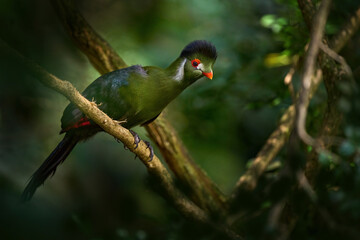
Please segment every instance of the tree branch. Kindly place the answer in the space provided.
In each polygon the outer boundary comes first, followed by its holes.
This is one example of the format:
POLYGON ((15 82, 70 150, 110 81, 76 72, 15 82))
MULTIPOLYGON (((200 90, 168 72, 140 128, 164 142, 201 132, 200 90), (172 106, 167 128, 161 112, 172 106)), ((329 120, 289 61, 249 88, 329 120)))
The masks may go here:
MULTIPOLYGON (((340 82, 345 78, 345 71, 342 70, 343 66, 338 66, 335 61, 331 56, 321 52, 318 59, 321 68, 323 72, 323 79, 328 95, 327 106, 319 133, 319 139, 325 139, 329 136, 332 136, 336 134, 342 119, 342 115, 337 108, 337 102, 341 94, 337 85, 340 82)), ((339 32, 333 39, 329 41, 331 44, 332 50, 337 50, 334 52, 339 52, 346 44, 354 34, 359 27, 359 9, 357 9, 353 15, 339 32)), ((314 184, 317 173, 318 165, 317 154, 314 150, 307 159, 305 173, 311 184, 314 184)), ((313 19, 315 8, 311 0, 298 0, 299 7, 302 13, 304 20, 310 30, 311 28, 311 20, 313 19)), ((321 143, 324 148, 331 146, 331 141, 321 143)), ((322 44, 327 48, 326 42, 322 44)))
POLYGON ((299 9, 300 9, 305 22, 309 30, 311 28, 313 21, 313 16, 315 16, 316 10, 316 9, 313 3, 313 0, 298 0, 299 9))
MULTIPOLYGON (((259 179, 265 171, 271 162, 282 148, 289 138, 290 134, 294 127, 295 119, 295 103, 290 105, 282 116, 278 126, 274 132, 270 136, 267 140, 265 144, 261 149, 257 155, 255 159, 249 168, 240 178, 236 184, 236 188, 234 190, 231 201, 232 201, 231 205, 236 204, 236 200, 241 197, 242 193, 251 191, 255 189, 257 185, 259 179)), ((316 76, 311 83, 310 90, 310 94, 308 97, 309 101, 312 98, 318 87, 322 76, 321 71, 317 71, 316 76)))
POLYGON ((155 154, 151 162, 149 159, 149 153, 146 145, 142 140, 136 149, 133 143, 133 137, 129 130, 123 127, 100 110, 94 102, 91 102, 81 95, 77 90, 70 82, 62 80, 51 74, 35 63, 27 59, 15 50, 10 47, 0 39, 0 50, 4 50, 4 53, 9 55, 25 67, 25 69, 46 86, 63 95, 73 103, 84 113, 109 134, 120 140, 127 148, 139 157, 139 158, 146 167, 150 175, 156 179, 169 202, 183 215, 187 218, 209 226, 224 234, 231 239, 243 239, 224 224, 215 224, 204 211, 186 198, 175 186, 172 177, 155 154))
POLYGON ((147 168, 150 174, 158 179, 163 189, 172 200, 179 211, 183 213, 184 215, 195 218, 200 221, 205 222, 207 218, 206 214, 191 202, 186 199, 174 186, 172 178, 157 156, 154 156, 152 161, 149 161, 149 152, 146 145, 143 141, 140 142, 137 148, 135 148, 133 137, 129 130, 121 126, 115 121, 108 116, 97 107, 96 103, 91 102, 81 95, 70 82, 61 80, 55 76, 49 73, 44 69, 38 65, 28 60, 16 51, 8 47, 0 38, 1 49, 3 49, 25 66, 27 70, 46 86, 54 90, 63 95, 72 102, 85 114, 97 124, 105 131, 121 141, 131 151, 136 154, 147 168))
MULTIPOLYGON (((236 185, 231 200, 231 204, 235 204, 237 198, 241 197, 241 192, 254 190, 257 185, 257 181, 264 172, 271 161, 279 152, 287 141, 289 136, 289 132, 293 129, 295 116, 294 105, 291 105, 284 113, 282 116, 278 126, 270 136, 257 155, 253 163, 245 173, 241 176, 236 185)), ((360 17, 357 10, 355 15, 357 19, 355 24, 346 24, 344 29, 340 30, 338 35, 336 35, 337 41, 330 41, 334 43, 333 48, 337 50, 337 52, 341 50, 358 28, 358 17, 360 17), (341 34, 341 32, 347 32, 347 35, 341 34)), ((340 120, 337 117, 336 119, 326 116, 339 114, 333 109, 337 106, 334 104, 328 104, 328 109, 324 119, 326 119, 323 123, 322 130, 323 128, 322 134, 330 134, 329 129, 333 129, 339 124, 340 120), (334 126, 334 128, 329 128, 329 126, 334 126)), ((315 8, 311 0, 298 0, 299 7, 302 12, 306 24, 310 27, 312 24, 312 19, 315 13, 315 8)), ((307 168, 313 169, 314 161, 307 161, 307 168)), ((312 95, 317 88, 315 85, 312 89, 312 95)), ((347 22, 354 22, 354 16, 347 22)), ((313 172, 308 170, 305 173, 313 172)), ((328 68, 334 67, 332 64, 328 68)), ((325 71, 326 75, 330 71, 325 71)), ((328 77, 324 77, 326 81, 328 77)), ((326 64, 322 64, 324 67, 326 64)), ((334 71, 337 68, 333 68, 334 71)), ((315 174, 309 174, 312 176, 315 174)), ((311 99, 311 94, 309 100, 311 99)))
POLYGON ((310 136, 306 130, 306 123, 307 111, 309 103, 310 88, 313 75, 316 64, 316 59, 319 51, 319 47, 323 37, 324 31, 325 26, 330 6, 331 0, 322 0, 320 5, 319 10, 314 20, 313 27, 311 31, 310 41, 307 53, 305 59, 303 76, 301 81, 302 83, 300 91, 299 99, 296 106, 297 118, 296 123, 297 133, 299 136, 306 144, 314 146, 316 144, 315 140, 310 136))
MULTIPOLYGON (((225 196, 218 188, 208 177, 195 163, 191 158, 182 142, 177 136, 176 132, 169 122, 165 118, 162 114, 161 116, 151 124, 146 127, 147 131, 162 153, 167 163, 176 176, 189 191, 189 195, 192 200, 202 208, 216 215, 223 212, 225 205, 225 196), (167 148, 171 146, 171 149, 167 148)), ((76 44, 85 54, 100 73, 103 74, 126 66, 124 62, 117 59, 121 59, 106 41, 101 38, 90 26, 82 16, 78 9, 73 5, 72 1, 66 0, 52 0, 54 6, 58 13, 63 24, 76 44)))
MULTIPOLYGON (((325 22, 327 4, 326 0, 322 0, 318 14, 314 17, 315 8, 311 1, 307 0, 298 0, 299 6, 305 21, 312 33, 312 42, 317 40, 318 44, 313 43, 312 50, 309 48, 308 52, 312 54, 312 61, 310 57, 309 53, 305 61, 305 69, 302 84, 303 84, 301 92, 299 93, 306 97, 306 90, 304 91, 304 84, 312 78, 311 68, 315 68, 316 51, 313 49, 321 47, 322 51, 317 59, 323 73, 323 79, 328 93, 327 106, 319 133, 320 133, 315 148, 308 157, 305 168, 305 173, 301 169, 301 174, 297 174, 299 182, 299 186, 301 186, 315 205, 317 198, 312 186, 315 186, 315 178, 319 169, 318 164, 318 155, 317 153, 320 146, 324 151, 330 146, 331 142, 327 143, 323 141, 324 137, 335 135, 342 119, 342 115, 337 108, 337 101, 341 94, 337 87, 337 83, 343 79, 345 72, 342 68, 346 68, 346 62, 326 45, 326 38, 322 39, 318 36, 322 34, 325 23, 321 23, 320 17, 322 14, 325 22), (337 65, 334 60, 342 62, 341 66, 337 65), (314 26, 312 29, 312 21, 314 26), (310 64, 314 67, 309 66, 310 64), (307 76, 308 80, 305 79, 307 76)), ((287 205, 290 206, 287 215, 286 223, 294 221, 296 223, 298 219, 298 213, 293 212, 291 205, 296 205, 290 201, 287 205)), ((339 51, 351 37, 344 35, 343 39, 337 41, 338 46, 333 47, 339 51)), ((303 131, 302 136, 304 140, 304 132, 306 136, 305 123, 306 112, 303 116, 297 116, 304 119, 297 124, 302 124, 299 135, 301 138, 301 131, 303 131)), ((308 139, 304 141, 309 144, 314 143, 314 141, 308 139)), ((307 104, 302 101, 299 105, 303 104, 302 109, 307 104)), ((321 212, 322 207, 317 206, 321 212)), ((349 68, 347 72, 351 72, 349 68)), ((327 220, 327 216, 324 220, 327 220)))
POLYGON ((154 123, 149 124, 146 128, 151 137, 157 144, 165 160, 178 179, 183 183, 187 183, 184 187, 192 199, 201 206, 206 207, 211 213, 222 216, 226 212, 221 210, 226 209, 225 203, 226 199, 217 187, 211 181, 203 170, 196 165, 182 143, 178 143, 179 138, 177 137, 176 132, 166 119, 161 114, 157 120, 156 124, 154 123), (215 187, 207 187, 205 192, 204 189, 204 186, 213 186, 215 187), (182 156, 187 156, 185 161, 182 156), (217 209, 218 213, 213 211, 217 209))
POLYGON ((329 44, 330 48, 334 51, 336 52, 340 52, 340 51, 359 28, 360 26, 360 7, 359 7, 346 23, 343 27, 338 33, 338 34, 333 37, 329 44))
POLYGON ((76 46, 87 56, 89 60, 96 69, 102 74, 122 68, 127 67, 126 63, 123 60, 101 36, 95 32, 91 26, 87 23, 83 16, 79 13, 77 9, 74 5, 72 0, 52 0, 53 5, 55 10, 58 14, 66 30, 73 40, 76 46))
MULTIPOLYGON (((240 193, 244 191, 249 192, 255 189, 257 182, 259 178, 264 172, 269 164, 278 153, 281 149, 287 140, 292 129, 294 124, 295 114, 295 108, 294 104, 289 107, 282 116, 280 120, 279 125, 275 131, 270 135, 265 144, 261 149, 257 155, 255 159, 249 168, 240 178, 236 184, 236 191, 235 195, 240 195, 240 193)), ((238 196, 232 196, 235 198, 238 196)))

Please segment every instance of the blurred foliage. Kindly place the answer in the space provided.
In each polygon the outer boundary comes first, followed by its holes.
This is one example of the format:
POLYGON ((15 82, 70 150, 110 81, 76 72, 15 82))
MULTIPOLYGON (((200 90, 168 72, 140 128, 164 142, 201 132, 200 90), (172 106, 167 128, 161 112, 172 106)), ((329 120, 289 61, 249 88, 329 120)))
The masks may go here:
MULTIPOLYGON (((165 67, 175 59, 186 44, 194 39, 208 39, 216 45, 219 56, 214 68, 214 81, 200 80, 170 104, 166 111, 195 160, 226 193, 230 193, 236 181, 276 126, 279 118, 292 101, 283 79, 296 56, 302 58, 309 34, 295 0, 279 0, 231 1, 209 0, 186 1, 174 0, 140 0, 126 1, 104 0, 78 1, 79 7, 88 21, 118 52, 128 64, 152 65, 165 67)), ((141 163, 111 137, 105 134, 100 134, 83 144, 79 144, 53 177, 38 190, 32 202, 22 206, 18 202, 20 194, 32 172, 37 168, 60 140, 59 132, 61 115, 68 102, 65 98, 41 85, 38 81, 22 70, 14 60, 0 57, 0 121, 0 239, 115 239, 130 240, 163 239, 173 240, 188 239, 217 239, 216 234, 186 221, 159 196, 151 190, 154 186, 141 163)), ((81 91, 99 75, 67 36, 48 1, 2 0, 0 4, 0 37, 24 55, 38 63, 56 76, 70 81, 81 91)), ((339 86, 343 93, 337 104, 345 116, 340 130, 341 144, 332 150, 340 157, 335 158, 325 153, 319 155, 320 169, 316 188, 320 205, 329 211, 335 221, 349 228, 355 227, 360 221, 360 95, 353 91, 354 85, 346 82, 339 86)), ((307 216, 309 201, 304 194, 291 196, 291 185, 286 181, 277 179, 277 171, 265 175, 248 203, 243 203, 249 212, 247 221, 237 223, 249 239, 259 239, 266 234, 276 234, 267 222, 272 206, 285 195, 296 200, 296 211, 303 213, 290 239, 339 239, 339 233, 321 220, 315 222, 307 216)), ((358 5, 357 1, 333 1, 326 32, 330 37, 337 32, 358 5)), ((308 128, 314 135, 321 124, 327 97, 325 89, 322 85, 311 103, 308 116, 308 128)), ((353 69, 355 80, 359 84, 360 38, 358 33, 341 53, 353 69)), ((281 164, 288 158, 287 151, 282 151, 275 160, 281 164)), ((303 164, 308 147, 304 145, 298 160, 303 164)), ((147 138, 144 129, 136 128, 142 138, 147 138)), ((295 88, 299 85, 298 70, 294 77, 295 88)))

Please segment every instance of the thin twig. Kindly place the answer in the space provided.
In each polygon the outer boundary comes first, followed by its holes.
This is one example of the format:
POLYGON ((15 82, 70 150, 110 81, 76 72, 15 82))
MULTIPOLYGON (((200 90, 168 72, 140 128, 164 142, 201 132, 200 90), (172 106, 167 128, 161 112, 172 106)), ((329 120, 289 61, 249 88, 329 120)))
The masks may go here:
POLYGON ((319 10, 315 18, 313 26, 311 33, 311 38, 308 51, 306 55, 304 71, 302 79, 302 85, 300 91, 300 95, 296 110, 297 110, 297 119, 296 124, 297 132, 299 136, 305 143, 309 145, 314 146, 316 143, 315 139, 311 137, 308 133, 306 129, 306 123, 307 109, 309 104, 309 100, 310 88, 315 67, 317 55, 318 55, 320 43, 322 40, 327 17, 331 1, 329 0, 322 0, 319 10))
POLYGON ((296 174, 297 180, 299 185, 305 192, 313 203, 316 203, 318 199, 316 192, 315 192, 310 184, 307 179, 303 170, 298 170, 296 174))
POLYGON ((357 90, 357 86, 355 81, 354 78, 353 73, 350 67, 347 63, 345 59, 343 57, 323 43, 320 43, 320 47, 323 52, 336 61, 341 65, 347 76, 348 76, 352 83, 355 90, 357 90))
POLYGON ((282 228, 284 228, 283 226, 279 226, 280 224, 280 220, 279 222, 282 213, 285 206, 286 200, 285 198, 284 198, 280 200, 275 204, 274 205, 270 211, 269 214, 267 222, 267 228, 269 228, 271 230, 282 228))

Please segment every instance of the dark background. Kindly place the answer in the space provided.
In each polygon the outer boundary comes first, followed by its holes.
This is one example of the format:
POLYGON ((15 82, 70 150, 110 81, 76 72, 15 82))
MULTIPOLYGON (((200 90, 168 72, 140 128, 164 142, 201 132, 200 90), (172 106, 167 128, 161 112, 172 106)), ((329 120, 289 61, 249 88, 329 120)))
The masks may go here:
MULTIPOLYGON (((308 31, 295 1, 242 0, 234 1, 206 0, 189 1, 171 0, 135 0, 129 1, 99 0, 77 1, 80 11, 97 32, 110 43, 123 59, 130 65, 136 64, 166 67, 179 55, 183 47, 192 40, 201 39, 209 40, 217 47, 219 55, 215 65, 213 81, 202 79, 188 89, 166 108, 166 113, 198 165, 202 167, 224 192, 229 194, 249 161, 254 157, 276 126, 280 116, 292 102, 289 92, 283 81, 295 54, 303 55, 303 49, 308 39, 308 31)), ((83 144, 79 144, 52 178, 39 188, 31 202, 24 205, 19 202, 20 195, 31 175, 63 137, 58 135, 63 110, 69 102, 63 96, 45 87, 10 57, 0 56, 0 239, 13 239, 190 239, 199 231, 199 235, 195 239, 214 239, 195 228, 185 220, 163 199, 153 191, 144 166, 109 135, 102 133, 83 144)), ((99 75, 67 35, 49 1, 1 0, 0 5, 0 37, 11 46, 58 77, 70 81, 81 91, 99 75)), ((346 140, 344 158, 359 150, 360 135, 358 110, 354 104, 359 100, 355 95, 344 99, 339 104, 345 115, 341 133, 346 140)), ((338 208, 345 204, 344 216, 351 215, 351 220, 360 220, 360 205, 359 198, 360 176, 359 157, 352 162, 355 166, 349 183, 352 187, 343 191, 338 208)), ((345 1, 334 1, 326 31, 329 36, 334 35, 358 4, 351 0, 345 1)), ((322 85, 311 103, 308 120, 310 132, 315 133, 326 104, 326 91, 322 85)), ((356 82, 359 74, 360 38, 358 33, 342 52, 354 72, 356 82)), ((143 139, 148 139, 143 128, 135 128, 143 139)), ((274 159, 281 163, 286 153, 282 152, 274 159)), ((294 85, 298 86, 299 75, 294 76, 294 85)), ((264 231, 266 225, 258 224, 259 231, 264 231)), ((344 173, 339 166, 340 183, 344 173)))

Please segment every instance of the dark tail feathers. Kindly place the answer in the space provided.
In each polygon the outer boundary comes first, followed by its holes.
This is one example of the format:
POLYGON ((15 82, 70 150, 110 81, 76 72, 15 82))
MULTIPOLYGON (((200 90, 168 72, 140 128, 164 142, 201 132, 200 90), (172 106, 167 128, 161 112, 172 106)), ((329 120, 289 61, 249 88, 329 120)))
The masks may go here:
POLYGON ((39 168, 32 176, 30 181, 24 190, 20 199, 24 202, 30 200, 38 187, 50 176, 54 175, 56 170, 57 166, 63 162, 75 146, 77 144, 77 140, 73 136, 66 134, 62 141, 61 141, 39 168))

